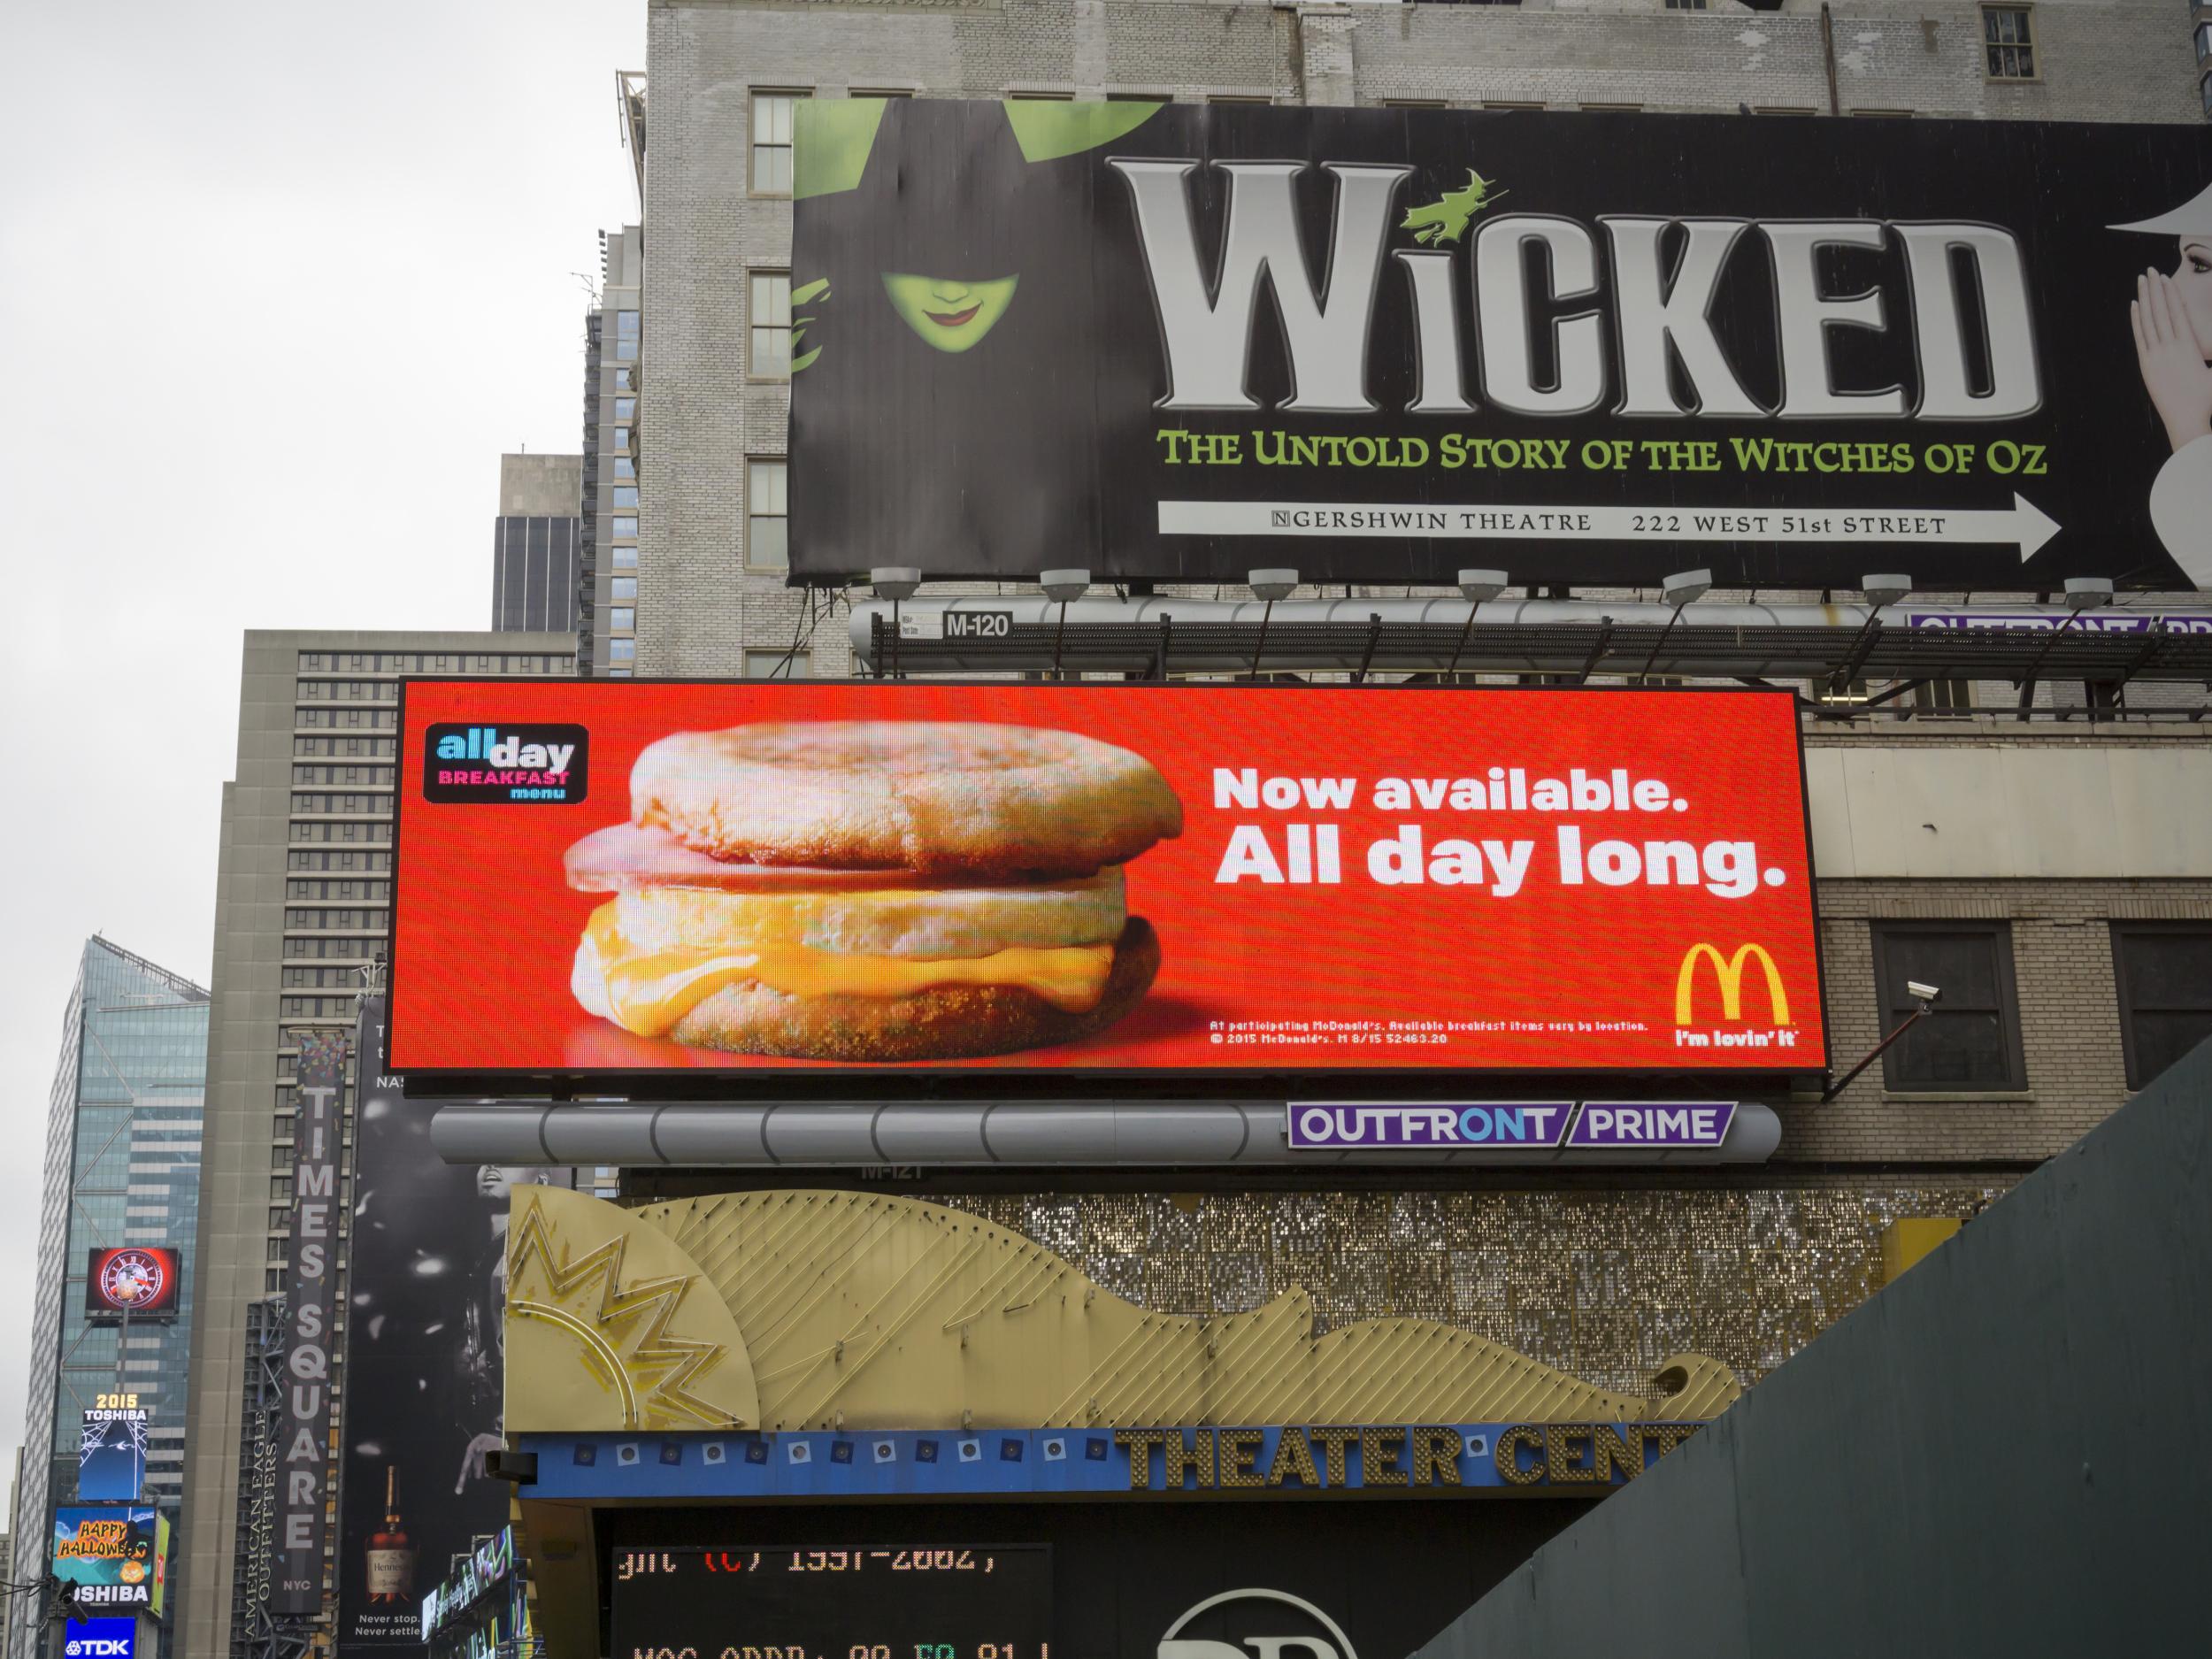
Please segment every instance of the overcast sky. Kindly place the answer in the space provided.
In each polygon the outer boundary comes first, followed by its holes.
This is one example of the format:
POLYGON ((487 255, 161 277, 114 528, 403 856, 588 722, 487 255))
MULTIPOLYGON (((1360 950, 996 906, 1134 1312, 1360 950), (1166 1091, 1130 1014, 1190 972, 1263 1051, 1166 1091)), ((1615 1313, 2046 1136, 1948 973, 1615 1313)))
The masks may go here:
POLYGON ((2 4, 0 297, 16 365, 0 403, 0 566, 13 572, 17 618, 0 660, 0 772, 12 796, 0 834, 20 919, 0 967, 0 1448, 22 1437, 42 1148, 62 1018, 82 941, 92 933, 205 984, 211 960, 219 787, 233 772, 242 630, 247 627, 485 627, 490 613, 489 543, 500 453, 580 449, 583 274, 597 277, 597 232, 639 217, 616 112, 614 71, 644 68, 644 0, 400 0, 369 7, 117 0, 104 6, 2 4))

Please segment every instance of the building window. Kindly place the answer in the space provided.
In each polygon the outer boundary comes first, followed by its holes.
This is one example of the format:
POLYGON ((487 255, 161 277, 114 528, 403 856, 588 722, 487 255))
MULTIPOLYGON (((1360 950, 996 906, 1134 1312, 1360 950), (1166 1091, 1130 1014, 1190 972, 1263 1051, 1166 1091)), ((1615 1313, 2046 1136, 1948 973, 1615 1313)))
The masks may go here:
POLYGON ((609 661, 615 663, 632 663, 635 658, 635 641, 632 639, 611 639, 608 642, 609 661))
POLYGON ((639 505, 639 491, 634 485, 623 486, 618 484, 612 489, 612 503, 615 507, 636 509, 639 505))
POLYGON ((2031 31, 2031 8, 2010 6, 1984 6, 1982 14, 1985 70, 1988 78, 2001 80, 2035 80, 2037 76, 2031 31))
POLYGON ((2200 65, 2212 56, 2212 22, 2200 22, 2195 28, 2193 36, 2197 60, 2200 65))
POLYGON ((625 426, 618 426, 613 428, 613 439, 611 448, 618 452, 629 452, 631 446, 632 427, 625 426))
POLYGON ((2128 1088, 2143 1088, 2212 1033, 2212 925, 2114 923, 2111 927, 2128 1088))
POLYGON ((1970 711, 1974 706, 1971 680, 1962 679, 1935 679, 1916 687, 1913 695, 1914 706, 1920 711, 1939 713, 1960 713, 1970 711))
POLYGON ((618 479, 634 480, 636 476, 635 463, 632 457, 624 454, 618 454, 613 460, 613 475, 618 479))
POLYGON ((796 104, 803 95, 784 92, 756 92, 752 97, 751 189, 755 194, 788 196, 793 183, 793 137, 796 104))
POLYGON ((849 96, 855 98, 879 99, 911 99, 915 95, 911 88, 856 88, 849 90, 849 96))
POLYGON ((610 598, 616 601, 632 601, 636 597, 637 580, 634 576, 611 577, 610 588, 610 598))
POLYGON ((611 566, 618 569, 635 569, 638 564, 638 549, 634 545, 614 546, 610 550, 611 566))
POLYGON ((1071 101, 1074 94, 1070 90, 1010 89, 1007 94, 1008 99, 1024 101, 1071 101))
POLYGON ((810 653, 796 649, 748 649, 743 652, 744 677, 749 680, 781 679, 808 679, 812 677, 810 653))
POLYGON ((614 388, 618 392, 634 392, 634 371, 628 367, 618 367, 613 372, 614 388))
POLYGON ((757 378, 787 379, 791 372, 792 343, 791 285, 788 273, 756 272, 750 276, 749 337, 749 373, 757 378))
POLYGON ((638 519, 632 516, 617 516, 611 519, 611 536, 619 539, 634 539, 638 533, 638 519))
POLYGON ((1665 0, 1665 9, 1689 11, 1707 11, 1707 0, 1665 0))
POLYGON ((1822 705, 1831 707, 1851 707, 1867 703, 1871 695, 1869 682, 1863 679, 1850 680, 1839 686, 1831 680, 1823 679, 1809 682, 1809 688, 1812 699, 1822 705))
POLYGON ((614 420, 620 422, 628 422, 634 419, 637 399, 634 396, 624 396, 614 399, 614 420))
POLYGON ((1907 987, 1916 981, 1939 987, 1941 993, 1930 1015, 1916 1023, 1884 1056, 1886 1084, 1898 1090, 2013 1091, 2026 1087, 2009 926, 2003 923, 1947 922, 1933 923, 1875 922, 1871 928, 1884 1035, 1895 1031, 1919 1006, 1907 987))
POLYGON ((1274 101, 1271 95, 1215 94, 1209 96, 1207 102, 1211 104, 1271 105, 1274 101))
POLYGON ((617 313, 618 334, 615 356, 621 360, 633 361, 638 358, 641 333, 641 313, 634 311, 621 311, 617 313))
POLYGON ((766 570, 788 569, 787 465, 782 459, 751 461, 748 469, 746 561, 750 567, 766 570))
POLYGON ((621 607, 611 608, 609 614, 609 626, 611 630, 624 632, 634 631, 634 609, 621 607))

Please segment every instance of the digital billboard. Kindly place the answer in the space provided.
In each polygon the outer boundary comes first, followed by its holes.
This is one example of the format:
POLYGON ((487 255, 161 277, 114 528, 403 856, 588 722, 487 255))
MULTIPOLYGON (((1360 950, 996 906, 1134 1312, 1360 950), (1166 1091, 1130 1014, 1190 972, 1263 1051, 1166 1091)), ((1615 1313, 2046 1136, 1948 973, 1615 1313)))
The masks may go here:
POLYGON ((86 1312, 96 1318, 119 1318, 127 1312, 132 1319, 173 1320, 178 1315, 183 1272, 180 1251, 172 1248, 131 1246, 118 1248, 94 1248, 88 1253, 86 1279, 86 1312))
POLYGON ((2212 278, 2190 250, 2212 227, 2212 139, 2201 127, 1455 110, 1254 108, 1172 103, 833 99, 797 105, 791 269, 795 311, 787 553, 795 580, 840 582, 891 563, 943 576, 1032 580, 1043 565, 1086 566, 1099 578, 1241 583, 1252 567, 1295 566, 1310 580, 1448 583, 1459 566, 1509 566, 1517 581, 1655 586, 1667 572, 1709 566, 1724 586, 1856 587, 1867 570, 1905 570, 1931 589, 2045 589, 2090 573, 2155 589, 2212 585, 2212 278))
POLYGON ((58 1506, 54 1513, 50 1567, 55 1576, 72 1586, 79 1605, 122 1609, 143 1609, 158 1617, 164 1610, 170 1528, 168 1519, 148 1504, 58 1506))
POLYGON ((506 1242, 511 1187, 528 1184, 569 1185, 572 1171, 446 1164, 430 1143, 431 1107, 408 1102, 386 1058, 386 1000, 378 995, 362 999, 355 1039, 357 1059, 348 1288, 347 1388, 343 1409, 336 1650, 342 1655, 420 1646, 420 1598, 445 1563, 468 1558, 475 1540, 503 1536, 512 1486, 487 1474, 486 1452, 501 1447, 506 1242))
POLYGON ((979 1545, 962 1540, 918 1539, 914 1545, 871 1548, 758 1546, 739 1540, 734 1547, 613 1555, 615 1649, 644 1653, 724 1650, 778 1644, 784 1654, 871 1655, 918 1654, 929 1659, 1051 1659, 1053 1563, 1050 1545, 979 1545))
POLYGON ((81 1502, 111 1501, 134 1502, 142 1499, 150 1438, 150 1411, 139 1404, 136 1393, 100 1394, 96 1406, 83 1409, 76 1494, 81 1502))
POLYGON ((416 1082, 429 1075, 823 1071, 834 1087, 867 1070, 999 1068, 1110 1073, 1817 1071, 1825 1060, 1797 714, 1787 692, 1007 684, 415 681, 403 694, 390 1040, 392 1064, 416 1082), (456 787, 506 789, 505 800, 432 798, 456 787))

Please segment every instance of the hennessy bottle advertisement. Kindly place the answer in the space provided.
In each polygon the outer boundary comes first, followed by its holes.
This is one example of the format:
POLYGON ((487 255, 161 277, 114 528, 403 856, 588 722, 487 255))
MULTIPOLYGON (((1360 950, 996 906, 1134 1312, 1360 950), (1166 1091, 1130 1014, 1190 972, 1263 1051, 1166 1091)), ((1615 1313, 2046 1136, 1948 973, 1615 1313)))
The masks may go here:
POLYGON ((343 1469, 339 1651, 419 1646, 419 1600, 477 1537, 497 1532, 507 1522, 511 1487, 485 1475, 484 1452, 499 1445, 503 1375, 500 1344, 509 1184, 548 1180, 566 1171, 447 1165, 429 1143, 430 1105, 408 1102, 385 1065, 384 999, 368 998, 360 1017, 347 1398, 342 1440, 343 1469))

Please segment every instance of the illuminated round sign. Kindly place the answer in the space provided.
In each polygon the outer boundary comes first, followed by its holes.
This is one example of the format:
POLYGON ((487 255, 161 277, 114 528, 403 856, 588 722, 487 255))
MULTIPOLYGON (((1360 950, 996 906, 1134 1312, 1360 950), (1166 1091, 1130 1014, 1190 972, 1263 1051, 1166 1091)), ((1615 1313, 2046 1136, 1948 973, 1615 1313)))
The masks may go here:
POLYGON ((169 1287, 169 1268, 164 1254, 143 1249, 126 1248, 111 1252, 101 1265, 98 1279, 99 1294, 107 1304, 119 1309, 135 1309, 160 1304, 169 1287))

